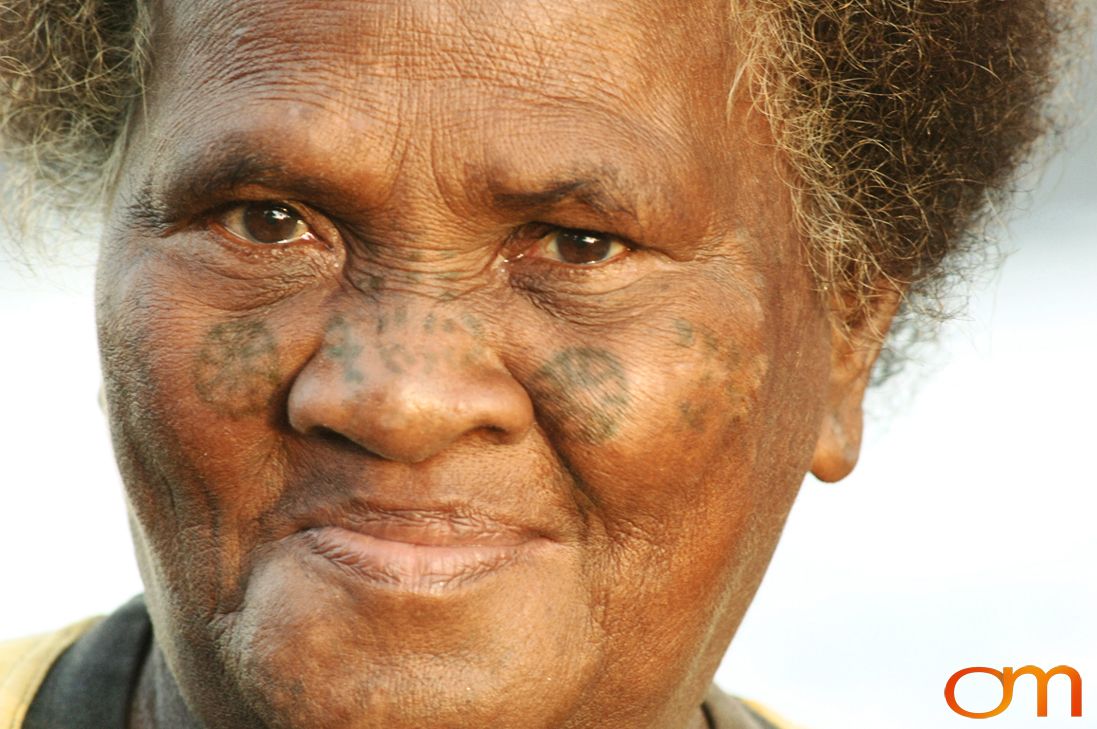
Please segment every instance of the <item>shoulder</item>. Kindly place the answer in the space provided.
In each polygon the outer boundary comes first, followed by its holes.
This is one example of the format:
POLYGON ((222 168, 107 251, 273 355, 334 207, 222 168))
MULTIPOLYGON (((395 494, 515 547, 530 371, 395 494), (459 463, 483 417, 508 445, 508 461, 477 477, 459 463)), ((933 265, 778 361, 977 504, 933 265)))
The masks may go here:
POLYGON ((754 701, 740 699, 727 695, 714 685, 710 689, 704 704, 712 729, 803 729, 782 718, 770 709, 754 701))
POLYGON ((0 729, 15 729, 20 726, 35 695, 54 663, 64 651, 99 622, 102 618, 97 617, 84 620, 54 632, 8 641, 0 642, 0 729))

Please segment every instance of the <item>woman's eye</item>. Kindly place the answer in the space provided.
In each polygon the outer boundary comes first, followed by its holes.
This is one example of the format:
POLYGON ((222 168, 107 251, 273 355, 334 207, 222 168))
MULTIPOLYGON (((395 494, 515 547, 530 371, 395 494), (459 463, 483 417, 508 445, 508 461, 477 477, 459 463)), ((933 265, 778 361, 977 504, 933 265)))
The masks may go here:
POLYGON ((628 246, 616 237, 598 232, 572 229, 557 229, 544 236, 539 242, 537 246, 543 256, 565 263, 575 265, 586 265, 601 264, 616 258, 629 250, 628 246))
POLYGON ((252 202, 240 204, 228 209, 217 221, 221 226, 234 235, 250 243, 265 245, 283 245, 309 239, 314 236, 311 227, 292 207, 281 203, 267 202, 252 202))

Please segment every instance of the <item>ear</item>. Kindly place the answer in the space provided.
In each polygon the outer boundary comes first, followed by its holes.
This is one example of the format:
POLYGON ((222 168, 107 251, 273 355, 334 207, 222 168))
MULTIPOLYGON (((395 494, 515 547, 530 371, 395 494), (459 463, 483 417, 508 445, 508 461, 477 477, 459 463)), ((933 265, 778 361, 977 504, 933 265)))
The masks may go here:
POLYGON ((863 400, 873 366, 878 357, 902 297, 901 289, 889 287, 875 297, 868 311, 861 314, 853 324, 835 314, 831 332, 831 363, 826 405, 810 469, 814 476, 824 482, 836 482, 848 476, 858 461, 863 427, 863 400))

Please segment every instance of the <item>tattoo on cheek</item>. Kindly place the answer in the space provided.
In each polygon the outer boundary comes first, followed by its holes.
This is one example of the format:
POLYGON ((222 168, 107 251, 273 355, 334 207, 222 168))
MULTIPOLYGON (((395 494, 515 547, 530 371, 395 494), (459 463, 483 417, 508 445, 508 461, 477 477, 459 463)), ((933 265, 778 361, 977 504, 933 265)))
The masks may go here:
POLYGON ((208 331, 193 367, 193 377, 196 390, 202 401, 217 411, 232 417, 240 417, 260 412, 268 405, 279 383, 277 347, 273 335, 264 323, 252 321, 220 323, 208 331))
POLYGON ((531 379, 529 386, 536 403, 552 423, 568 437, 590 444, 600 443, 615 435, 629 409, 631 398, 624 368, 616 355, 604 349, 585 347, 563 349, 536 372, 531 379))
POLYGON ((765 368, 765 357, 757 358, 751 367, 745 367, 741 352, 732 345, 722 341, 714 332, 704 325, 696 325, 684 319, 676 319, 672 322, 678 346, 696 351, 701 358, 702 372, 696 382, 701 396, 680 401, 678 407, 682 425, 695 432, 704 431, 715 416, 723 412, 738 418, 747 406, 748 393, 757 388, 765 368))
MULTIPOLYGON (((678 407, 681 418, 682 424, 694 432, 700 432, 705 430, 711 418, 718 409, 711 396, 698 399, 687 399, 680 401, 678 407)), ((699 385, 704 393, 708 394, 712 377, 707 373, 701 379, 699 385)))

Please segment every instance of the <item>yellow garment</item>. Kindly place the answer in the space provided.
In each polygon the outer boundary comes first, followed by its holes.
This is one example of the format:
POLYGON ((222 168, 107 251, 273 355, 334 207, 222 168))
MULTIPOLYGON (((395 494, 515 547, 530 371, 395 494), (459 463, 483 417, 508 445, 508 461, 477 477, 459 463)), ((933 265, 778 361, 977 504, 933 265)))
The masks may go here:
POLYGON ((784 719, 767 707, 751 700, 743 699, 743 703, 747 704, 753 711, 778 729, 800 729, 800 727, 791 723, 784 719))
POLYGON ((50 668, 63 651, 103 618, 96 617, 84 620, 58 631, 0 643, 0 729, 19 729, 34 698, 50 668))

